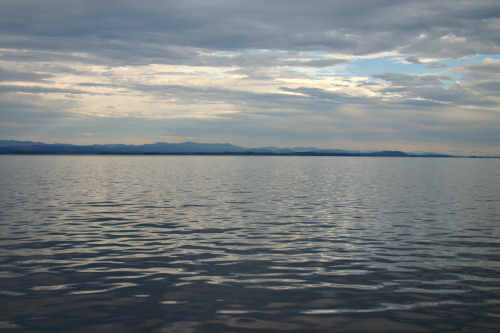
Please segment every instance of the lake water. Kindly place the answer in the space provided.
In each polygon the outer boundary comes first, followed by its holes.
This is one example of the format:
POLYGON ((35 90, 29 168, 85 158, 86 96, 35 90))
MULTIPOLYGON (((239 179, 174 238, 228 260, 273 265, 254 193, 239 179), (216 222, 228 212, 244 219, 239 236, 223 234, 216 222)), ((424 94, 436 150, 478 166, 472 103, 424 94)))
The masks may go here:
POLYGON ((500 325, 500 159, 200 156, 0 156, 0 330, 12 332, 277 332, 495 332, 500 325))

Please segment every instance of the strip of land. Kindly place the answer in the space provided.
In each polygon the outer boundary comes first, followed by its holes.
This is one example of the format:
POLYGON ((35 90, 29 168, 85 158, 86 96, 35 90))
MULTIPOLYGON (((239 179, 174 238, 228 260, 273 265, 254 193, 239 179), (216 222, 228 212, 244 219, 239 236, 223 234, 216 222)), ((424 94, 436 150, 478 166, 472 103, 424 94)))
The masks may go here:
POLYGON ((242 155, 265 156, 357 156, 380 157, 432 157, 451 158, 455 157, 480 158, 500 158, 500 156, 482 155, 455 155, 427 152, 405 152, 397 150, 367 151, 359 151, 336 149, 321 149, 309 147, 280 148, 274 147, 247 148, 225 143, 197 143, 193 142, 173 143, 158 142, 158 143, 138 145, 108 144, 93 145, 51 144, 40 142, 5 140, 0 140, 0 154, 46 154, 69 155, 81 154, 116 155, 242 155))

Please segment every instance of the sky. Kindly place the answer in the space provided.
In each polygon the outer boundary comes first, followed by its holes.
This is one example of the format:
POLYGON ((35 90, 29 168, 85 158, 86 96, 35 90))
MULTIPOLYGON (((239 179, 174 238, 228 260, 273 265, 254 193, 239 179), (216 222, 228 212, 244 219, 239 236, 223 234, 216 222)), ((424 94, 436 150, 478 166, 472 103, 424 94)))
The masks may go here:
POLYGON ((345 149, 389 149, 454 153, 500 154, 500 3, 496 0, 395 1, 391 0, 285 0, 143 0, 0 0, 0 139, 26 140, 80 144, 109 143, 135 144, 185 141, 231 143, 247 147, 268 146, 290 147, 299 146, 345 149))

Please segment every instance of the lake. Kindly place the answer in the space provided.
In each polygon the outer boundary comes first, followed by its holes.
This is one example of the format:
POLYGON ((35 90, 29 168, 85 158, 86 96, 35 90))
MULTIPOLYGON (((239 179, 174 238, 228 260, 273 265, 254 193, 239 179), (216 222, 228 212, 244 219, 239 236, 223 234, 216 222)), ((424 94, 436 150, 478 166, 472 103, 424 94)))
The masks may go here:
POLYGON ((232 156, 32 156, 0 156, 0 331, 18 332, 294 332, 496 332, 500 324, 500 159, 232 156))

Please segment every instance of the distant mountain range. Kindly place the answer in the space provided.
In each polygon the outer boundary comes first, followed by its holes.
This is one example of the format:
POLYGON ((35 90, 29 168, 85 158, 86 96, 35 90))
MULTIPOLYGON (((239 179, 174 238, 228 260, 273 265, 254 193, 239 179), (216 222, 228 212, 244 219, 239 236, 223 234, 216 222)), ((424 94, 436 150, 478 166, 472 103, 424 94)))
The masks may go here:
MULTIPOLYGON (((356 151, 333 149, 321 149, 309 147, 280 148, 274 147, 248 148, 236 146, 231 144, 183 142, 184 143, 169 143, 159 142, 151 144, 135 145, 113 144, 87 145, 57 144, 48 144, 40 142, 5 140, 0 140, 0 154, 127 154, 150 155, 162 154, 183 155, 267 155, 312 156, 369 156, 392 157, 459 157, 452 155, 433 153, 409 153, 401 151, 383 150, 385 151, 356 151)), ((469 157, 485 157, 483 156, 466 156, 469 157)))
POLYGON ((413 153, 396 150, 366 151, 335 149, 322 149, 311 147, 301 147, 285 148, 271 147, 249 148, 241 147, 226 143, 201 143, 193 142, 171 143, 162 142, 140 145, 108 144, 96 145, 76 145, 60 143, 56 143, 50 144, 41 142, 6 140, 0 140, 0 154, 56 154, 61 155, 82 154, 137 155, 273 155, 296 156, 370 156, 393 157, 459 157, 482 158, 499 158, 500 156, 466 155, 454 155, 426 152, 413 153))

